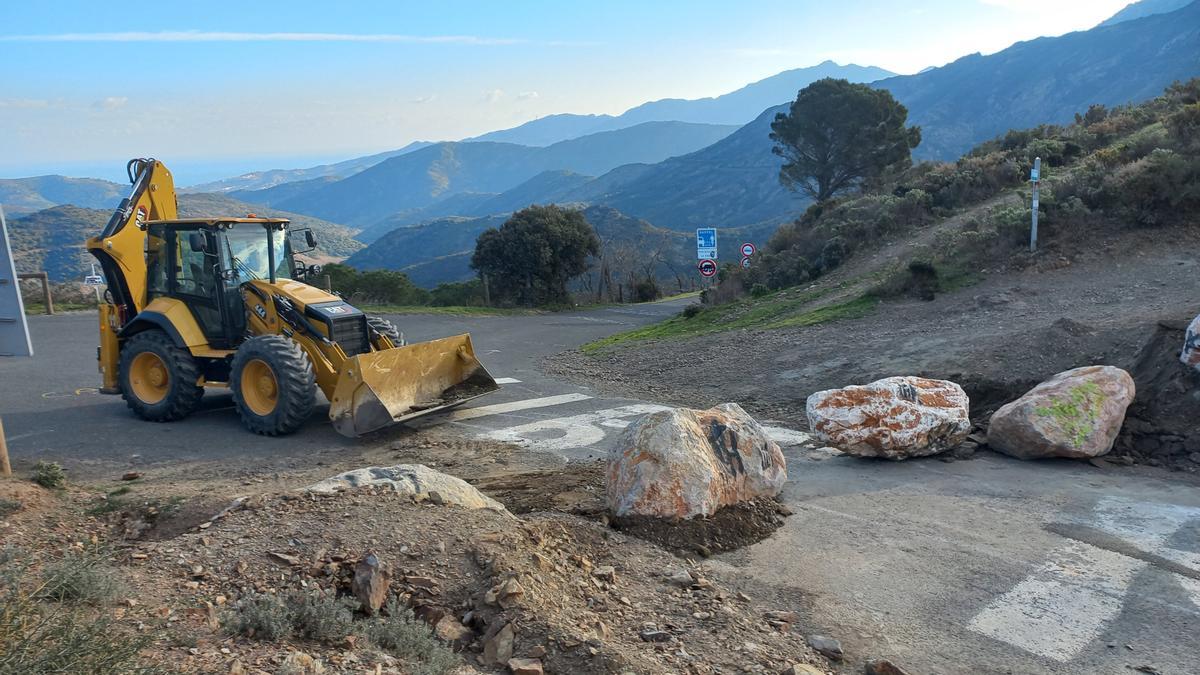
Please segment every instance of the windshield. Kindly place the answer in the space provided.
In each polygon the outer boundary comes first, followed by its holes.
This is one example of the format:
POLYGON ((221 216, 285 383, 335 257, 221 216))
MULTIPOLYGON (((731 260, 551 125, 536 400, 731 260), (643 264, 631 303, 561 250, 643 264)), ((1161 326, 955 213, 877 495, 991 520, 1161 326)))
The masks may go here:
POLYGON ((284 231, 269 230, 257 224, 240 224, 225 232, 225 245, 221 253, 226 269, 233 270, 235 282, 240 283, 257 279, 270 279, 270 263, 275 260, 275 279, 291 279, 290 257, 287 250, 287 238, 284 231))

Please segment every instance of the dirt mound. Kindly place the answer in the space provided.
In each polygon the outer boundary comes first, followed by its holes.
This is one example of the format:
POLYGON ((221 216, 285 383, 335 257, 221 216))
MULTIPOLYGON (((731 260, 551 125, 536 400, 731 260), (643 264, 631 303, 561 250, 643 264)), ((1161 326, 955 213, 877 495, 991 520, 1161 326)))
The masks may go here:
POLYGON ((617 519, 612 522, 613 527, 623 532, 658 544, 681 555, 695 553, 705 557, 715 553, 730 551, 762 541, 775 532, 791 512, 785 505, 775 499, 762 498, 722 508, 710 517, 701 517, 678 521, 674 523, 658 518, 636 516, 617 519))
POLYGON ((1200 471, 1200 374, 1180 362, 1179 356, 1184 340, 1186 321, 1161 321, 1154 326, 1147 341, 1128 368, 1137 385, 1137 395, 1126 416, 1126 421, 1112 453, 1116 456, 1127 456, 1136 462, 1188 471, 1200 471))
POLYGON ((163 650, 187 634, 188 648, 172 652, 181 668, 225 673, 236 658, 248 669, 260 668, 273 672, 283 656, 299 649, 322 658, 327 672, 361 672, 372 667, 362 646, 264 642, 222 635, 219 624, 224 609, 251 592, 279 594, 302 589, 347 595, 357 561, 368 549, 391 568, 390 593, 430 622, 451 616, 469 628, 462 650, 464 661, 486 672, 507 672, 503 666, 483 662, 485 643, 505 625, 514 628, 513 656, 539 655, 549 673, 667 672, 778 672, 791 663, 823 663, 805 644, 794 607, 755 604, 750 598, 772 598, 773 591, 742 578, 730 578, 687 564, 659 548, 573 515, 540 513, 521 519, 485 510, 470 511, 418 502, 383 491, 364 490, 331 496, 280 495, 251 500, 245 509, 168 542, 138 542, 128 555, 141 594, 126 613, 128 621, 173 621, 163 633, 163 650), (783 624, 769 619, 783 614, 796 617, 783 624))
POLYGON ((512 513, 521 514, 543 511, 556 511, 594 518, 601 518, 606 510, 605 501, 605 462, 589 462, 585 463, 571 463, 560 469, 520 473, 488 477, 475 481, 475 486, 488 495, 504 504, 512 513))

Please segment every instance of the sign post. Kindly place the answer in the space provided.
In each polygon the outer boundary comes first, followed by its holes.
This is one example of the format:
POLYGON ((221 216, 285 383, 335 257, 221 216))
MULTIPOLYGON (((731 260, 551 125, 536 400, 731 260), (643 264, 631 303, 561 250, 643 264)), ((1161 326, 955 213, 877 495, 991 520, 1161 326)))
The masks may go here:
POLYGON ((25 316, 14 260, 12 254, 2 207, 0 207, 0 356, 32 356, 33 352, 25 316))
POLYGON ((1040 180, 1041 158, 1037 156, 1034 161, 1034 165, 1031 171, 1032 195, 1032 216, 1030 242, 1030 252, 1036 252, 1037 245, 1038 227, 1039 192, 1040 180))

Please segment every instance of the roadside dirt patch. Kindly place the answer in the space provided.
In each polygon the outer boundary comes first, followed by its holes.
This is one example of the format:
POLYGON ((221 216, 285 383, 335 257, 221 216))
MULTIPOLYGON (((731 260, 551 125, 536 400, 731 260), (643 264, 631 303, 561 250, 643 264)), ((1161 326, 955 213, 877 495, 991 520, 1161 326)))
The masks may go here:
POLYGON ((826 664, 806 646, 797 607, 755 603, 751 598, 774 598, 774 592, 739 577, 726 578, 695 567, 657 547, 579 517, 557 513, 537 513, 519 519, 501 513, 419 503, 386 491, 363 490, 327 496, 265 495, 208 527, 163 542, 139 542, 127 551, 128 572, 139 591, 125 617, 130 621, 167 621, 159 647, 183 671, 227 672, 235 659, 250 672, 256 667, 273 673, 290 653, 302 651, 320 660, 328 672, 371 672, 378 663, 389 673, 404 664, 384 663, 361 645, 324 645, 292 640, 268 642, 224 635, 219 627, 230 606, 251 593, 324 592, 347 597, 357 561, 369 550, 392 569, 388 592, 431 623, 450 616, 468 629, 460 651, 465 662, 484 672, 508 672, 504 665, 487 662, 485 647, 504 625, 513 627, 513 654, 519 657, 539 655, 549 673, 685 673, 779 672, 792 663, 826 664))
POLYGON ((627 517, 614 520, 611 526, 621 532, 641 538, 683 555, 697 554, 704 557, 721 552, 730 551, 762 541, 775 532, 792 511, 776 499, 760 498, 725 507, 709 518, 695 518, 674 522, 648 517, 627 517))
POLYGON ((488 495, 504 504, 512 513, 521 514, 543 511, 555 511, 575 514, 595 519, 603 515, 605 511, 605 462, 571 463, 560 469, 488 477, 475 481, 475 486, 488 495))

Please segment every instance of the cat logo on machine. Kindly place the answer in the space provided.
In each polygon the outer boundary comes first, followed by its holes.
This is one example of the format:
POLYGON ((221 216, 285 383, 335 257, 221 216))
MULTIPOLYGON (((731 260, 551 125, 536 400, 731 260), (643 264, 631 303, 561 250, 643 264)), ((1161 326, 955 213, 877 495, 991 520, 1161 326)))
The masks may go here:
POLYGON ((135 215, 135 224, 139 230, 145 231, 146 227, 146 222, 148 214, 147 208, 143 205, 139 205, 136 210, 135 215))
POLYGON ((267 313, 263 305, 261 304, 256 304, 254 308, 255 313, 262 319, 265 320, 267 313))

